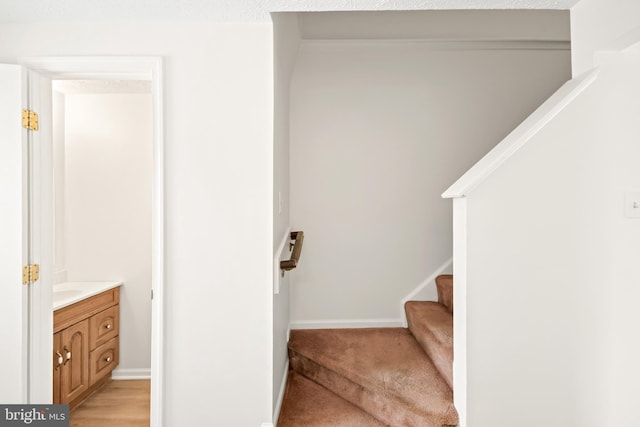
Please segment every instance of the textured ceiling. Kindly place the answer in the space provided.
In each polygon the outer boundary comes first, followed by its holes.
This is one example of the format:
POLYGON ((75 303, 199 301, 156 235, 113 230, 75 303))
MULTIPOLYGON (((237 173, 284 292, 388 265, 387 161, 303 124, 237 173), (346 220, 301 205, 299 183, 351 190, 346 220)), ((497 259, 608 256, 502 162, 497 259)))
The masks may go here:
POLYGON ((0 23, 9 23, 79 21, 200 21, 223 22, 252 22, 269 21, 269 12, 343 11, 373 10, 486 9, 569 9, 581 0, 55 0, 0 0, 0 23))

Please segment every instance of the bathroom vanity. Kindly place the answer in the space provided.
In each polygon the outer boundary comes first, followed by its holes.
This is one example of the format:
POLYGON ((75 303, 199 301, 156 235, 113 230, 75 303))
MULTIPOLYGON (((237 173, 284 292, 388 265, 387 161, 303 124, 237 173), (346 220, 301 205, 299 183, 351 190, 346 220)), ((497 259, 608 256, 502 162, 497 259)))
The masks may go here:
POLYGON ((111 379, 111 372, 119 363, 119 310, 120 282, 70 282, 54 286, 53 298, 54 302, 53 321, 54 325, 53 374, 53 403, 69 404, 71 409, 77 406, 94 392, 111 379))

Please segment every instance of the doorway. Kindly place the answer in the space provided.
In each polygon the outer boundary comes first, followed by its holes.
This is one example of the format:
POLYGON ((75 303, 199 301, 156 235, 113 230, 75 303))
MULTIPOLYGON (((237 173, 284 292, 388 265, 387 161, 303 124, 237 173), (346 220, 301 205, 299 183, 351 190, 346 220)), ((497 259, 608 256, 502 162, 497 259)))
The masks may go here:
MULTIPOLYGON (((52 80, 52 109, 54 208, 54 258, 54 310, 60 303, 58 295, 80 291, 90 292, 97 286, 121 283, 118 289, 119 296, 117 330, 110 328, 114 341, 103 345, 114 349, 89 350, 89 377, 83 380, 72 375, 69 366, 62 366, 54 372, 62 370, 64 379, 61 386, 54 381, 54 396, 58 394, 63 402, 78 390, 72 390, 73 378, 80 384, 88 380, 90 393, 96 378, 113 368, 105 365, 99 375, 94 373, 93 359, 98 357, 96 351, 105 353, 115 366, 112 376, 114 380, 141 380, 148 385, 151 374, 151 198, 153 159, 153 118, 151 84, 150 80, 52 80)), ((86 403, 94 403, 100 400, 105 391, 101 387, 86 403)), ((148 394, 138 397, 141 413, 149 403, 148 394)), ((109 412, 115 417, 123 408, 112 407, 109 412)), ((83 404, 77 409, 86 412, 89 405, 83 404)), ((60 352, 61 342, 53 349, 60 352)), ((54 320, 54 333, 59 331, 54 320)), ((117 387, 126 389, 126 383, 117 387)), ((72 420, 77 414, 74 410, 72 420)))
MULTIPOLYGON (((41 58, 24 60, 21 64, 50 80, 87 80, 104 82, 117 80, 122 82, 146 81, 150 92, 152 155, 149 180, 150 184, 149 192, 151 220, 150 268, 151 274, 151 290, 148 294, 151 304, 150 368, 147 375, 151 376, 151 426, 162 426, 162 359, 164 272, 163 226, 164 220, 163 179, 162 85, 161 72, 162 66, 160 58, 138 57, 116 57, 96 58, 41 58)), ((31 322, 28 341, 30 346, 31 360, 29 368, 28 385, 31 396, 47 396, 46 390, 51 390, 50 376, 36 374, 51 369, 50 358, 41 358, 33 355, 50 354, 51 350, 47 344, 51 342, 47 337, 52 333, 51 324, 46 322, 31 322)), ((46 288, 53 285, 53 273, 49 282, 33 288, 30 306, 51 306, 52 292, 46 288)), ((45 252, 53 252, 53 246, 39 248, 43 252, 43 260, 50 259, 50 265, 42 265, 40 268, 54 270, 53 253, 44 256, 45 252)), ((43 220, 40 226, 54 228, 54 221, 43 220)), ((141 372, 125 374, 120 378, 145 376, 141 372)), ((44 110, 52 108, 45 103, 39 107, 44 110)), ((63 279, 59 270, 55 282, 63 279)), ((53 156, 48 160, 53 163, 53 156)), ((113 172, 118 172, 116 165, 113 172)))

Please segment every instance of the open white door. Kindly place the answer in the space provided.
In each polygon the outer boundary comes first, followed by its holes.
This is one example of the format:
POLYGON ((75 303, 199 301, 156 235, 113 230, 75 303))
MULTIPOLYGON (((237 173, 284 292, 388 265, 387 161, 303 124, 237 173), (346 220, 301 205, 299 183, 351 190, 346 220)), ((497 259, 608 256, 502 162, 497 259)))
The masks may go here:
POLYGON ((38 113, 38 131, 28 131, 29 153, 29 192, 30 196, 29 231, 29 245, 30 263, 39 264, 39 279, 28 287, 27 296, 28 302, 28 323, 29 327, 28 338, 28 403, 45 404, 52 402, 53 376, 52 368, 53 352, 53 323, 52 302, 53 280, 53 253, 54 249, 53 234, 53 172, 52 121, 52 96, 51 79, 29 69, 26 81, 28 109, 38 113))
POLYGON ((4 371, 0 385, 0 403, 50 403, 52 378, 51 363, 52 338, 51 287, 52 281, 50 251, 41 250, 52 243, 52 227, 42 221, 51 218, 52 191, 50 187, 51 149, 50 138, 51 95, 50 80, 27 71, 22 66, 0 64, 0 176, 0 315, 3 349, 0 353, 0 365, 4 371), (23 109, 40 110, 39 131, 31 131, 23 127, 22 116, 23 109), (40 278, 31 284, 23 285, 23 266, 37 263, 40 267, 40 278))
POLYGON ((23 233, 25 214, 23 207, 23 165, 26 143, 26 134, 21 124, 24 79, 22 66, 0 64, 0 152, 0 308, 1 336, 4 351, 0 351, 0 363, 3 373, 3 379, 0 383, 0 403, 24 403, 27 398, 27 361, 26 357, 27 343, 25 339, 27 327, 26 306, 26 292, 22 282, 23 258, 27 256, 23 233))

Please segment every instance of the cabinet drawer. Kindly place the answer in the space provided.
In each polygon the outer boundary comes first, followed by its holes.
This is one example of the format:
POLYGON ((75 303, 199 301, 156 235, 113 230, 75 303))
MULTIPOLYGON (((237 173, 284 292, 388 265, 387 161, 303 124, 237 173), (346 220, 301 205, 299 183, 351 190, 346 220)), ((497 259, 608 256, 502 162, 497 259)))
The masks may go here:
POLYGON ((64 307, 54 312, 54 332, 58 332, 63 329, 81 320, 98 313, 107 308, 115 305, 119 303, 119 288, 114 288, 66 307, 64 307))
POLYGON ((89 341, 90 349, 94 349, 115 337, 119 334, 119 306, 116 305, 101 312, 91 317, 89 325, 89 341))
POLYGON ((90 384, 94 384, 112 371, 119 364, 119 341, 117 337, 112 339, 90 352, 90 372, 89 376, 90 384))

